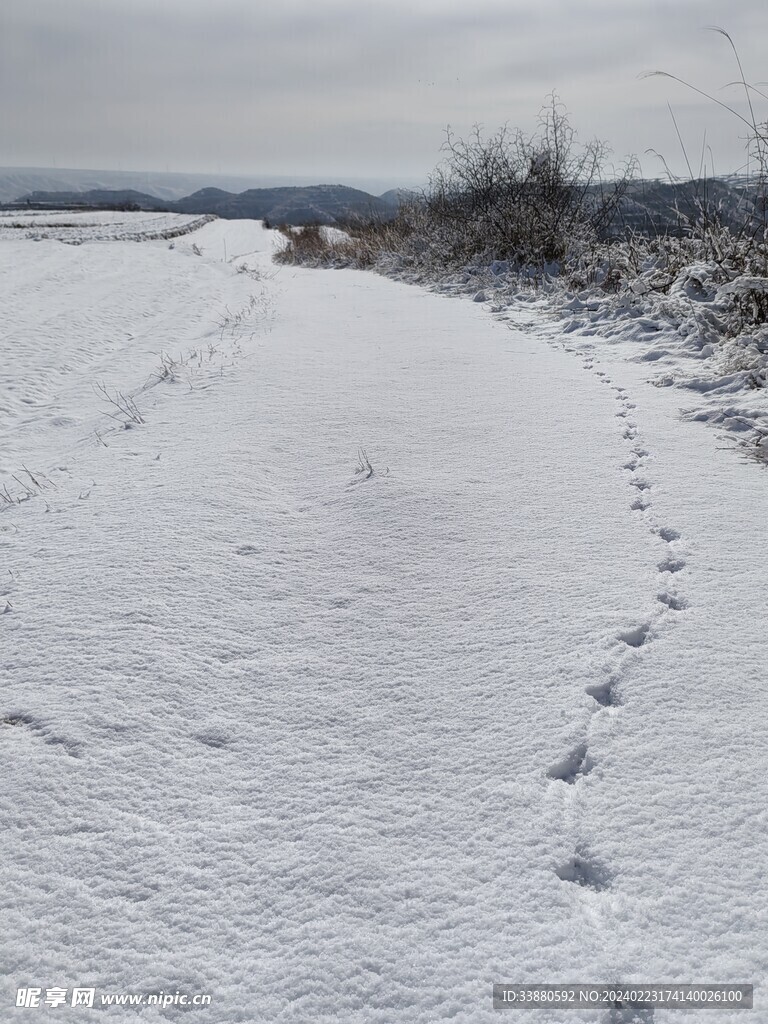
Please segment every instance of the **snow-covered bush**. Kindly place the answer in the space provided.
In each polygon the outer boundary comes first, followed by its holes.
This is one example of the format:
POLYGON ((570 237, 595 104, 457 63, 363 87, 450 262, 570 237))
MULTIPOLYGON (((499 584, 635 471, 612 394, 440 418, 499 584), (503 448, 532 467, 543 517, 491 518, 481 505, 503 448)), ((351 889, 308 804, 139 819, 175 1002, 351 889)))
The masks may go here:
POLYGON ((629 181, 629 170, 607 183, 605 165, 607 150, 601 142, 579 143, 562 106, 555 96, 540 114, 539 130, 531 135, 505 128, 486 139, 478 127, 468 140, 458 139, 448 130, 444 147, 445 157, 423 194, 404 204, 394 222, 347 225, 348 240, 325 239, 318 230, 308 226, 298 234, 286 232, 287 242, 276 257, 279 262, 367 266, 396 255, 401 265, 438 272, 474 261, 505 261, 517 268, 541 268, 551 264, 566 265, 596 247, 605 236, 629 181))
POLYGON ((486 139, 477 127, 469 140, 457 139, 448 131, 445 145, 446 161, 435 171, 424 200, 427 234, 444 262, 452 266, 484 254, 495 260, 507 260, 519 267, 556 262, 564 264, 596 245, 604 235, 629 180, 629 171, 607 184, 605 165, 607 148, 598 141, 581 146, 562 106, 555 96, 540 113, 539 130, 531 136, 505 127, 486 139))

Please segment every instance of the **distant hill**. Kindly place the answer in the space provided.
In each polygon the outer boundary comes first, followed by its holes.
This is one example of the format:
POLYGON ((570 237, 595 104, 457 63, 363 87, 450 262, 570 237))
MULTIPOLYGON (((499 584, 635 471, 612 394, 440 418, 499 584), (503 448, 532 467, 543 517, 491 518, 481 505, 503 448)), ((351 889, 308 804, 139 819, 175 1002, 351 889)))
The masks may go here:
POLYGON ((266 219, 272 223, 304 224, 317 223, 331 225, 357 218, 368 220, 374 217, 388 218, 392 216, 392 206, 365 192, 340 185, 315 185, 307 187, 295 187, 264 189, 251 189, 239 194, 224 193, 216 189, 205 189, 177 202, 174 207, 184 213, 214 213, 223 218, 233 219, 239 218, 266 219))
POLYGON ((758 188, 747 179, 713 179, 679 182, 652 180, 641 180, 630 183, 610 227, 619 234, 628 229, 651 235, 664 231, 683 231, 685 224, 699 220, 701 210, 706 209, 713 218, 728 226, 742 228, 746 218, 757 212, 758 188))
POLYGON ((0 168, 0 202, 8 203, 34 192, 82 193, 97 190, 134 190, 167 201, 173 201, 189 194, 207 184, 215 184, 234 191, 239 191, 259 185, 279 185, 279 181, 260 181, 256 178, 169 173, 121 172, 112 171, 23 168, 0 168))
MULTIPOLYGON (((207 187, 213 187, 237 194, 249 189, 313 185, 318 177, 267 175, 233 175, 165 172, 114 171, 52 168, 0 167, 0 203, 12 202, 33 192, 86 192, 94 190, 133 190, 167 201, 175 201, 207 187)), ((398 184, 396 179, 345 179, 347 185, 376 195, 398 184)))
POLYGON ((411 199, 418 199, 420 193, 413 190, 400 188, 395 188, 387 191, 378 197, 380 201, 394 210, 397 210, 404 201, 411 199))
POLYGON ((250 189, 240 193, 233 193, 214 187, 205 188, 176 201, 164 201, 146 193, 128 189, 120 190, 97 189, 74 192, 36 190, 21 197, 17 202, 34 206, 58 206, 121 207, 198 214, 213 213, 224 219, 265 219, 274 224, 284 223, 294 225, 315 223, 332 226, 356 219, 391 219, 397 208, 397 201, 389 193, 386 201, 363 191, 340 185, 314 185, 306 187, 288 187, 264 189, 250 189))
POLYGON ((77 206, 114 208, 119 206, 144 210, 166 210, 173 206, 172 202, 165 201, 155 196, 129 189, 119 190, 96 189, 85 192, 33 191, 18 201, 31 205, 60 206, 69 207, 77 206))

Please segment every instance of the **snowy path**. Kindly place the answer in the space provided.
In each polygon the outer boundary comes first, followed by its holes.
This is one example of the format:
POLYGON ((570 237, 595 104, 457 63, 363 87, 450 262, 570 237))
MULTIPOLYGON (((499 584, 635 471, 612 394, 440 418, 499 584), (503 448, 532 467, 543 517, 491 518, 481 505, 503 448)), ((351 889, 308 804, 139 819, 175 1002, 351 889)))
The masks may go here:
MULTIPOLYGON (((565 351, 551 324, 514 330, 475 304, 438 297, 369 274, 285 269, 262 285, 220 263, 218 240, 268 273, 270 240, 255 226, 218 223, 204 228, 195 310, 211 305, 210 282, 243 305, 249 289, 269 291, 272 330, 256 322, 232 362, 142 394, 144 424, 69 447, 20 418, 8 425, 5 460, 43 470, 57 487, 0 515, 2 667, 2 870, 4 1005, 12 1007, 17 986, 95 986, 98 992, 211 992, 214 1004, 191 1019, 207 1021, 491 1022, 491 985, 503 981, 763 982, 768 972, 765 827, 768 792, 763 626, 766 612, 765 476, 715 448, 714 435, 678 419, 667 394, 646 386, 641 369, 604 356, 565 351), (362 446, 375 472, 354 473, 362 446)), ((172 298, 163 317, 166 280, 154 268, 155 297, 134 292, 158 317, 154 329, 200 344, 203 314, 178 320, 187 298, 172 298)), ((178 1019, 178 1009, 39 1010, 73 1020, 178 1019)), ((173 276, 183 255, 151 244, 132 248, 144 287, 148 258, 173 276)), ((537 1013, 536 1021, 624 1021, 620 1013, 537 1013)), ((144 379, 127 352, 113 368, 130 389, 144 379)), ((658 1010, 638 1019, 664 1024, 698 1016, 658 1010)), ((746 1018, 735 1011, 700 1014, 711 1024, 746 1018)), ((86 372, 67 379, 72 394, 86 394, 86 372)))

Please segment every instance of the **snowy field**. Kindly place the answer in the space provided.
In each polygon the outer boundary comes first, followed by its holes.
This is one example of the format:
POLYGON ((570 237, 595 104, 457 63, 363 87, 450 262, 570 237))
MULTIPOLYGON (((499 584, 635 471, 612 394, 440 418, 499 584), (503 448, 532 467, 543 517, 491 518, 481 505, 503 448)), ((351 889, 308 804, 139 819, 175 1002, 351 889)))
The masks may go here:
MULTIPOLYGON (((213 221, 173 241, 110 241, 72 246, 0 228, 0 613, 2 963, 1 1020, 180 1020, 179 1006, 101 1006, 105 994, 210 993, 211 1007, 188 1010, 192 1022, 491 1022, 494 982, 755 983, 755 1011, 506 1011, 504 1021, 682 1024, 768 1020, 768 700, 765 693, 768 554, 764 541, 767 476, 698 422, 680 416, 680 391, 654 386, 633 342, 570 333, 535 302, 496 310, 357 271, 317 271, 272 265, 275 236, 251 221, 213 221), (16 1008, 17 989, 93 989, 94 1005, 16 1008)), ((119 229, 149 234, 143 213, 119 229)))
POLYGON ((168 213, 102 211, 80 211, 0 210, 0 242, 22 238, 38 241, 51 239, 75 245, 88 241, 142 241, 173 238, 195 231, 210 220, 209 216, 168 213))

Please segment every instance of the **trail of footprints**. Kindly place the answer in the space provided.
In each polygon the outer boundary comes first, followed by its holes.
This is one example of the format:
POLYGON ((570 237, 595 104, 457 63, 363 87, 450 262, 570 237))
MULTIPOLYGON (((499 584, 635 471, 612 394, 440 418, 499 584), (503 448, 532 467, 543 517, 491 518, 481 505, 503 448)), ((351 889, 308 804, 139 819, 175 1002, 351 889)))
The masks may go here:
MULTIPOLYGON (((593 701, 591 720, 600 715, 620 713, 624 698, 621 684, 627 668, 670 622, 670 615, 682 614, 689 604, 678 589, 676 576, 686 567, 684 540, 677 530, 656 520, 653 514, 653 483, 648 471, 649 452, 642 442, 634 415, 635 406, 624 389, 616 385, 605 372, 595 367, 595 360, 590 354, 582 357, 584 368, 595 373, 599 380, 614 392, 617 405, 616 416, 617 424, 628 446, 628 456, 622 467, 629 487, 628 511, 639 519, 664 545, 658 565, 659 583, 656 607, 633 627, 617 632, 604 677, 586 687, 586 693, 593 701)), ((608 867, 602 864, 582 845, 577 845, 572 855, 555 869, 556 876, 565 883, 574 884, 599 893, 610 888, 613 877, 608 867)), ((590 722, 582 740, 549 768, 546 774, 551 781, 550 785, 579 787, 596 766, 590 754, 589 742, 592 726, 590 722)), ((616 1009, 608 1020, 617 1022, 625 1020, 624 1010, 616 1009)), ((654 1021, 652 1011, 640 1020, 654 1021)))

